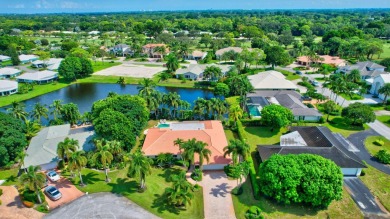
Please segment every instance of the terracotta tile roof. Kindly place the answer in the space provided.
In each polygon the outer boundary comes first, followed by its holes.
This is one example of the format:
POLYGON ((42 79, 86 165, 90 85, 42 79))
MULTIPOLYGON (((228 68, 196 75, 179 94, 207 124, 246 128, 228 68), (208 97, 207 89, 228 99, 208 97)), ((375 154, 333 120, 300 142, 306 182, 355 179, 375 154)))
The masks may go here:
POLYGON ((153 48, 163 46, 167 47, 166 46, 165 44, 147 44, 142 47, 147 48, 153 48))
MULTIPOLYGON (((209 164, 229 164, 231 161, 230 157, 223 158, 224 153, 223 148, 228 145, 224 131, 222 125, 220 121, 192 121, 190 122, 184 122, 178 124, 189 123, 204 123, 204 129, 192 130, 173 130, 169 128, 152 128, 147 131, 146 139, 145 139, 142 150, 146 155, 157 155, 160 153, 167 153, 180 154, 179 147, 174 145, 174 141, 179 138, 185 141, 194 138, 207 144, 207 148, 211 151, 211 155, 210 159, 209 164)), ((196 164, 199 160, 196 155, 195 160, 196 164)))
MULTIPOLYGON (((336 56, 322 55, 320 55, 320 60, 318 60, 319 63, 326 64, 331 64, 337 66, 344 64, 345 64, 345 60, 340 58, 336 56)), ((309 62, 309 57, 307 56, 301 56, 297 58, 298 61, 303 62, 309 62)))

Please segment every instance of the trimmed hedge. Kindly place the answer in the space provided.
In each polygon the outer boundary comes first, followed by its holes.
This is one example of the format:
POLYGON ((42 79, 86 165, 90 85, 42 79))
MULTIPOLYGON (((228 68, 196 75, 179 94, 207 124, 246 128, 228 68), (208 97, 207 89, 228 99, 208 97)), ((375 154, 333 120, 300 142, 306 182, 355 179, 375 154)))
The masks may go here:
POLYGON ((261 120, 259 119, 241 119, 241 121, 242 125, 247 126, 261 126, 261 120))
MULTIPOLYGON (((259 199, 260 191, 259 185, 257 182, 256 176, 257 176, 253 160, 251 156, 247 156, 246 160, 250 166, 249 173, 251 179, 254 197, 255 199, 259 199)), ((242 124, 240 120, 238 121, 237 122, 237 129, 238 135, 241 141, 245 142, 247 138, 242 124)))

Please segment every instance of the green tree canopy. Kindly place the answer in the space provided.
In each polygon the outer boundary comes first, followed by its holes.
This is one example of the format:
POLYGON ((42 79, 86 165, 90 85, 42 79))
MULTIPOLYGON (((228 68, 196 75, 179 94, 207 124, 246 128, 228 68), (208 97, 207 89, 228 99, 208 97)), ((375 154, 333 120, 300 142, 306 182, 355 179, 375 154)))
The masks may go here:
POLYGON ((340 200, 342 197, 343 176, 340 168, 332 161, 317 155, 307 154, 291 155, 273 155, 271 158, 260 164, 259 171, 259 180, 261 191, 264 195, 284 204, 297 203, 303 203, 311 205, 315 207, 327 207, 334 200, 340 200))
POLYGON ((293 121, 294 117, 290 109, 284 107, 279 105, 273 104, 264 107, 261 112, 261 121, 264 125, 269 126, 270 126, 272 131, 275 128, 279 128, 284 127, 288 125, 293 121))
POLYGON ((76 80, 78 75, 82 72, 82 65, 80 59, 77 57, 66 57, 61 63, 58 70, 60 76, 64 77, 67 80, 76 80))
POLYGON ((223 83, 217 83, 216 87, 214 89, 214 95, 218 96, 222 96, 227 97, 229 95, 230 91, 229 86, 227 84, 223 83))
POLYGON ((266 57, 265 61, 269 64, 271 64, 273 68, 277 65, 282 65, 280 66, 288 65, 291 61, 291 59, 289 55, 282 47, 278 46, 267 46, 265 50, 266 57))
POLYGON ((351 104, 342 110, 342 116, 347 120, 353 125, 362 125, 365 123, 374 122, 376 117, 375 114, 370 106, 358 102, 351 104))
POLYGON ((64 122, 69 122, 71 125, 72 126, 79 120, 81 116, 77 105, 73 103, 69 103, 67 104, 63 104, 61 108, 61 117, 64 122))

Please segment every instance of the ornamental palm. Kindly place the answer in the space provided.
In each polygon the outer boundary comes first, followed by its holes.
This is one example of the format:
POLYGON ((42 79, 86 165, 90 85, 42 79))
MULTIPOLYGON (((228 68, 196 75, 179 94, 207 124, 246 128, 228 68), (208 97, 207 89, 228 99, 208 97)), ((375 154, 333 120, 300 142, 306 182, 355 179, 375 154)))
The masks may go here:
POLYGON ((171 188, 167 188, 167 197, 169 202, 174 205, 179 207, 180 206, 184 206, 184 208, 187 204, 191 204, 191 200, 193 197, 192 189, 192 185, 186 180, 186 173, 182 170, 179 174, 175 175, 172 176, 172 183, 173 183, 171 188))
POLYGON ((144 155, 141 151, 137 151, 137 152, 131 155, 130 154, 130 158, 129 163, 130 163, 128 172, 129 176, 134 177, 140 177, 140 189, 144 190, 146 187, 146 183, 145 183, 147 175, 151 174, 151 166, 152 160, 144 155))
POLYGON ((236 126, 238 120, 243 116, 243 112, 239 105, 234 105, 236 106, 232 106, 229 111, 229 116, 235 123, 236 126))
POLYGON ((28 140, 29 140, 33 137, 37 135, 36 134, 40 131, 41 125, 38 123, 33 121, 27 120, 25 121, 26 129, 26 133, 25 135, 28 140))
POLYGON ((114 160, 120 161, 119 160, 124 156, 121 156, 121 154, 123 150, 122 151, 122 146, 120 142, 118 141, 112 140, 114 141, 110 141, 106 143, 109 144, 110 148, 110 151, 113 156, 114 156, 114 160))
POLYGON ((113 159, 113 156, 110 151, 110 147, 104 139, 102 140, 95 140, 94 142, 96 146, 97 149, 95 153, 92 158, 96 164, 102 164, 103 167, 105 172, 105 181, 108 182, 109 182, 108 173, 108 169, 113 159))
POLYGON ((58 143, 57 152, 57 154, 59 158, 64 160, 66 158, 68 159, 74 151, 75 152, 79 148, 79 144, 78 140, 67 138, 69 137, 66 137, 63 142, 58 143))
POLYGON ((43 203, 39 194, 40 190, 43 186, 46 180, 45 175, 42 173, 38 171, 42 170, 40 166, 33 167, 35 166, 30 166, 27 168, 27 172, 21 175, 19 179, 21 183, 22 184, 32 191, 34 191, 36 194, 38 198, 39 203, 43 203))
POLYGON ((39 103, 35 103, 37 104, 34 104, 33 109, 31 113, 32 119, 33 117, 36 121, 41 122, 41 117, 48 118, 48 109, 45 107, 46 106, 39 103))
MULTIPOLYGON (((27 155, 27 154, 24 150, 20 152, 19 152, 16 157, 16 159, 18 162, 18 169, 20 170, 24 165, 24 160, 27 155)), ((26 169, 25 170, 26 172, 26 169)))
POLYGON ((87 158, 84 156, 85 152, 83 151, 76 151, 71 154, 68 160, 69 160, 69 164, 68 165, 70 170, 72 171, 77 170, 79 174, 80 180, 80 184, 83 185, 84 185, 81 173, 81 170, 86 166, 87 162, 87 158))
POLYGON ((155 87, 156 85, 154 81, 148 78, 143 78, 143 80, 139 82, 139 86, 137 86, 137 88, 139 92, 138 94, 142 97, 147 97, 151 96, 154 91, 155 91, 155 87))
POLYGON ((238 157, 241 155, 243 158, 245 160, 250 150, 250 146, 246 143, 241 141, 238 139, 232 139, 231 141, 230 139, 229 145, 224 148, 225 154, 224 152, 224 157, 228 156, 226 155, 231 155, 233 161, 233 165, 239 164, 238 163, 238 157))
POLYGON ((199 115, 199 119, 202 119, 205 111, 206 109, 206 102, 208 101, 202 98, 198 98, 198 99, 194 101, 194 106, 193 111, 199 115))
POLYGON ((183 149, 182 158, 189 161, 189 165, 192 166, 194 165, 194 159, 196 143, 196 139, 194 137, 193 139, 186 141, 182 143, 181 148, 183 149))
POLYGON ((360 82, 361 78, 361 77, 360 73, 358 69, 356 69, 352 70, 347 76, 347 79, 351 82, 356 83, 360 82))
POLYGON ((163 96, 167 105, 172 109, 171 112, 171 116, 174 117, 176 116, 176 112, 179 106, 181 98, 179 94, 175 92, 173 92, 163 96))
POLYGON ((387 100, 387 98, 390 94, 390 83, 386 83, 383 87, 381 87, 378 91, 379 94, 383 94, 384 95, 383 104, 384 106, 387 100))
POLYGON ((199 165, 200 169, 203 169, 203 163, 205 159, 208 163, 211 155, 211 151, 207 148, 206 149, 207 145, 206 143, 201 141, 197 141, 195 146, 195 150, 194 150, 199 156, 199 165))
POLYGON ((55 120, 58 118, 56 117, 61 115, 62 105, 62 100, 54 100, 52 104, 48 107, 52 109, 51 115, 52 113, 54 117, 54 121, 55 120))
POLYGON ((179 63, 177 58, 175 54, 172 53, 167 56, 167 62, 166 64, 168 72, 175 72, 179 67, 179 63))
POLYGON ((20 102, 13 101, 11 107, 6 110, 9 111, 13 117, 18 118, 16 119, 21 119, 25 121, 28 115, 24 108, 25 108, 24 104, 20 102))

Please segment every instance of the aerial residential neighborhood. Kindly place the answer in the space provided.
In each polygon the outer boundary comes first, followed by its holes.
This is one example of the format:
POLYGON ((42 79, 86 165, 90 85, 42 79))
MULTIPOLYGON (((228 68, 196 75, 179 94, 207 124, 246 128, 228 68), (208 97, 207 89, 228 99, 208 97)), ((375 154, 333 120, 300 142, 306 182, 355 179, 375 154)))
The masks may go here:
POLYGON ((319 218, 351 219, 364 218, 390 218, 390 3, 382 0, 353 0, 315 1, 303 0, 255 1, 235 2, 230 0, 196 1, 102 1, 61 0, 49 1, 0 1, 0 219, 83 218, 192 219, 319 218))

